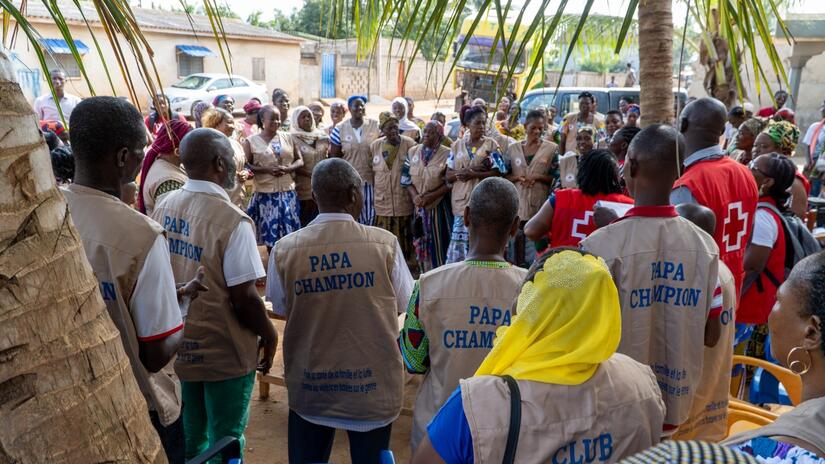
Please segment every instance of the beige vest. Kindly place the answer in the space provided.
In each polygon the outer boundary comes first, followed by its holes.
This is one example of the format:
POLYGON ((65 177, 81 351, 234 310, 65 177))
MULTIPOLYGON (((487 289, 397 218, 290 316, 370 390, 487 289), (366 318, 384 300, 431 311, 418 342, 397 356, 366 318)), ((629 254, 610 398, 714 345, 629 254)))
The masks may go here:
POLYGON ((284 331, 283 353, 289 408, 302 415, 365 421, 391 421, 400 413, 403 395, 403 373, 401 357, 397 346, 398 326, 396 297, 391 278, 397 244, 396 238, 390 233, 378 228, 343 220, 310 225, 279 240, 273 250, 275 263, 285 292, 287 321, 284 331))
MULTIPOLYGON (((546 175, 549 170, 558 147, 555 143, 543 141, 529 165, 524 154, 522 142, 511 144, 508 150, 508 154, 513 176, 519 177, 531 174, 536 175, 546 175)), ((520 182, 515 184, 519 195, 519 220, 526 221, 533 217, 539 210, 544 202, 548 199, 550 192, 550 186, 538 181, 531 187, 526 187, 520 182)))
MULTIPOLYGON (((241 144, 233 138, 229 138, 230 144, 231 144, 235 155, 236 169, 237 173, 241 172, 245 169, 246 159, 245 153, 241 144)), ((244 183, 236 177, 235 187, 231 190, 226 191, 230 197, 231 202, 240 208, 243 208, 244 200, 244 183)))
POLYGON ((805 401, 794 408, 790 411, 783 414, 773 423, 763 427, 733 436, 720 443, 725 446, 740 444, 758 437, 790 437, 808 443, 819 450, 819 457, 825 452, 825 396, 805 401))
POLYGON ((235 315, 223 273, 223 258, 231 234, 241 221, 252 222, 239 208, 217 195, 193 192, 182 189, 168 195, 157 207, 153 217, 166 229, 173 271, 177 282, 186 282, 195 277, 198 267, 203 265, 206 271, 204 283, 209 289, 191 303, 184 327, 184 339, 178 353, 175 370, 183 381, 216 381, 236 378, 250 373, 255 369, 257 362, 257 336, 241 324, 235 315))
MULTIPOLYGON (((612 463, 657 444, 660 438, 664 407, 656 381, 649 368, 623 355, 616 354, 601 364, 591 379, 579 385, 562 385, 528 381, 518 381, 521 397, 521 423, 515 463, 612 463)), ((502 462, 508 434, 510 417, 510 392, 504 380, 496 376, 481 376, 461 381, 461 392, 464 412, 470 427, 475 462, 481 464, 498 464, 502 462)))
POLYGON ((701 377, 704 348, 704 331, 717 280, 718 268, 718 249, 713 238, 682 217, 627 217, 595 232, 580 243, 583 249, 603 258, 607 263, 618 289, 622 311, 622 335, 618 351, 650 366, 656 375, 667 407, 666 424, 677 426, 686 421, 701 377))
POLYGON ((439 145, 435 152, 425 166, 424 164, 423 153, 424 146, 420 144, 411 149, 408 153, 409 173, 413 185, 419 194, 433 191, 443 185, 445 181, 446 162, 450 153, 450 149, 443 145, 439 145))
POLYGON ((294 149, 300 152, 304 163, 303 167, 297 171, 295 176, 296 190, 299 200, 303 201, 312 200, 311 181, 311 174, 316 164, 326 158, 329 146, 329 140, 326 138, 316 140, 314 146, 309 144, 299 137, 292 135, 292 142, 294 149))
POLYGON ((147 215, 151 215, 156 203, 155 192, 160 185, 167 181, 173 180, 184 184, 188 178, 182 167, 173 164, 163 159, 156 159, 147 173, 146 178, 141 180, 143 184, 143 200, 147 215))
MULTIPOLYGON (((295 161, 292 139, 287 132, 279 132, 269 143, 265 141, 260 134, 253 135, 247 139, 253 156, 253 164, 260 167, 288 166, 295 161), (280 156, 276 154, 272 147, 273 142, 280 144, 280 156)), ((255 192, 269 193, 290 191, 295 189, 294 174, 287 174, 277 177, 269 174, 261 173, 254 173, 253 184, 255 192)))
POLYGON ((380 132, 378 122, 372 119, 364 118, 361 128, 362 134, 360 142, 353 129, 351 123, 351 119, 346 120, 338 125, 342 152, 342 158, 347 161, 357 170, 363 181, 369 184, 373 184, 373 172, 370 165, 372 158, 372 154, 370 148, 371 143, 380 136, 380 132))
MULTIPOLYGON (((471 160, 467 150, 468 139, 460 138, 453 144, 451 150, 453 155, 454 165, 454 170, 460 170, 466 168, 470 168, 481 169, 482 163, 489 157, 492 152, 500 152, 499 146, 492 138, 484 137, 481 146, 479 146, 473 158, 471 160)), ((479 182, 478 178, 466 181, 461 181, 457 180, 453 183, 452 192, 452 204, 453 214, 457 216, 463 216, 465 208, 469 202, 469 198, 472 191, 475 186, 479 182)))
POLYGON ((578 188, 577 178, 579 159, 579 155, 574 152, 567 152, 559 157, 559 175, 561 188, 578 188))
POLYGON ((114 197, 93 189, 73 184, 63 190, 74 222, 80 234, 87 257, 100 284, 100 289, 109 314, 119 331, 135 377, 150 409, 157 411, 161 424, 169 425, 179 418, 181 406, 180 386, 171 364, 157 373, 149 373, 140 361, 138 340, 129 305, 136 282, 150 249, 163 230, 158 224, 114 197))
POLYGON ((385 137, 378 138, 371 145, 372 160, 371 164, 374 175, 374 206, 376 215, 380 216, 397 217, 408 216, 413 213, 413 204, 408 192, 401 184, 401 172, 409 149, 415 145, 415 141, 408 137, 401 135, 401 141, 392 167, 387 165, 382 153, 382 147, 385 137))
POLYGON ((447 398, 458 386, 460 379, 472 377, 480 364, 492 348, 496 329, 503 325, 509 325, 512 317, 511 311, 527 271, 516 266, 505 269, 484 268, 460 262, 446 265, 422 275, 419 282, 419 316, 428 336, 430 366, 417 397, 414 412, 411 446, 415 450, 426 432, 426 426, 447 398))
POLYGON ((722 329, 720 338, 714 347, 705 347, 704 351, 702 375, 691 408, 689 417, 672 438, 678 440, 699 440, 715 442, 722 440, 727 434, 727 412, 730 387, 735 327, 736 287, 733 274, 720 259, 719 264, 719 280, 722 288, 723 310, 721 317, 722 329))

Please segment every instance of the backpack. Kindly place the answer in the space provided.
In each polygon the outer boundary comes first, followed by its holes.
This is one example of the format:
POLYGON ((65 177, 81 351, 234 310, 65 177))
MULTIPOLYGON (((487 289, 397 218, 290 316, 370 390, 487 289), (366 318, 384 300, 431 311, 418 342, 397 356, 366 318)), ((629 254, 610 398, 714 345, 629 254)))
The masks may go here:
POLYGON ((783 230, 785 239, 785 277, 786 279, 794 266, 800 261, 806 257, 816 253, 821 250, 819 243, 813 236, 803 222, 791 212, 783 213, 773 204, 765 202, 759 202, 757 207, 767 209, 775 213, 781 220, 783 230))

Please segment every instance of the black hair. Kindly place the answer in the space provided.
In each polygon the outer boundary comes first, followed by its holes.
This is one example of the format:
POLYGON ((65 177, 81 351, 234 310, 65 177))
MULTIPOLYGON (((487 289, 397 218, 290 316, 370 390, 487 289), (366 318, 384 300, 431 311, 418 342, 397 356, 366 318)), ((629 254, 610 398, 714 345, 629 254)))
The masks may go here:
POLYGON ((547 113, 540 109, 533 109, 528 112, 525 119, 525 125, 529 123, 531 120, 538 119, 547 119, 548 117, 547 113))
POLYGON ((72 149, 77 160, 81 163, 87 162, 97 164, 104 156, 110 156, 125 147, 129 148, 146 145, 147 133, 142 116, 135 106, 123 99, 107 96, 97 96, 84 99, 79 103, 71 113, 70 120, 72 149))
POLYGON ((583 98, 588 98, 592 101, 594 101, 594 97, 593 97, 592 93, 591 93, 587 91, 583 91, 578 95, 578 99, 580 100, 583 98))
POLYGON ((796 167, 791 159, 778 153, 774 152, 766 155, 770 158, 765 171, 763 174, 773 179, 774 182, 767 194, 775 201, 778 209, 785 212, 787 199, 790 197, 789 189, 792 185, 795 179, 796 167))
POLYGON ((256 123, 259 128, 263 129, 263 114, 266 112, 263 110, 271 111, 278 114, 283 123, 283 117, 280 113, 280 111, 277 106, 271 105, 263 105, 258 111, 256 115, 256 123))
POLYGON ((774 97, 776 97, 780 95, 789 96, 788 92, 784 90, 779 90, 775 92, 774 97))
POLYGON ((635 126, 624 126, 616 131, 613 136, 614 139, 619 138, 626 142, 629 146, 634 137, 643 129, 635 126))
POLYGON ((61 145, 50 151, 51 160, 53 173, 57 181, 65 183, 70 182, 74 179, 75 171, 75 162, 71 147, 67 145, 61 145))
POLYGON ((745 112, 743 107, 739 106, 734 106, 736 107, 731 108, 728 114, 731 117, 745 117, 745 112))
POLYGON ((825 251, 820 251, 802 260, 794 267, 786 281, 790 281, 798 292, 794 292, 801 300, 800 314, 804 317, 815 316, 819 318, 820 324, 821 349, 825 352, 825 285, 821 285, 825 280, 825 251))
POLYGON ((623 100, 629 104, 632 104, 636 102, 632 96, 623 96, 619 99, 622 100, 623 100))
POLYGON ((610 110, 605 113, 605 116, 614 115, 618 116, 621 120, 622 116, 622 113, 618 110, 612 109, 614 110, 610 110))
POLYGON ((502 238, 506 237, 517 216, 519 203, 518 192, 512 182, 500 177, 489 177, 476 185, 471 194, 468 205, 471 212, 469 220, 473 228, 486 229, 502 238))
POLYGON ((287 93, 284 89, 279 88, 275 88, 277 89, 274 89, 271 96, 272 104, 276 104, 277 100, 284 96, 288 94, 287 93))
POLYGON ((478 115, 482 114, 486 117, 487 113, 485 108, 477 106, 473 106, 466 109, 463 113, 462 124, 465 126, 469 126, 469 123, 478 115))
POLYGON ((58 136, 54 132, 50 130, 46 130, 42 132, 50 152, 60 145, 60 140, 58 136))
POLYGON ((603 149, 595 149, 582 156, 579 162, 577 177, 577 182, 581 191, 586 195, 593 196, 600 194, 622 193, 622 189, 618 173, 619 169, 615 156, 609 150, 603 149))

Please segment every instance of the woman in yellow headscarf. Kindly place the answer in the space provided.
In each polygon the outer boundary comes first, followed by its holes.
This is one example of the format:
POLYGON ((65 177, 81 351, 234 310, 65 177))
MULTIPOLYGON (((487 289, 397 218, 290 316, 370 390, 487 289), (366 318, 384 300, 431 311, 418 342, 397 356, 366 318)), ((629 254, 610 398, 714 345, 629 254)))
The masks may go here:
POLYGON ((591 462, 613 462, 658 443, 664 416, 664 404, 657 384, 650 368, 616 352, 621 332, 620 308, 617 290, 603 260, 575 249, 560 248, 548 252, 532 266, 519 295, 512 326, 499 329, 494 347, 472 378, 463 380, 428 426, 427 437, 416 451, 412 463, 591 462))

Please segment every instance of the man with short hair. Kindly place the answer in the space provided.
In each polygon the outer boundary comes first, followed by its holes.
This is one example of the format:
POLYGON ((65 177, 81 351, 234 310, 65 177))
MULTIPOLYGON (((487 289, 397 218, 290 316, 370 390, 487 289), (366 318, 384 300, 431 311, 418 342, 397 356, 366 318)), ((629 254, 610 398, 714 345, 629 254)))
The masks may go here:
POLYGON ((62 120, 69 121, 72 113, 75 108, 81 101, 81 97, 67 93, 64 90, 66 75, 61 69, 52 69, 50 72, 50 77, 54 91, 61 109, 59 110, 52 93, 47 93, 36 98, 33 106, 36 114, 39 120, 54 121, 58 121, 62 120), (60 111, 62 112, 63 118, 61 118, 60 111))
POLYGON ((381 451, 388 449, 392 424, 401 412, 403 393, 403 371, 401 356, 397 347, 398 315, 405 311, 413 283, 397 239, 389 231, 355 222, 362 209, 362 181, 354 167, 342 159, 330 158, 317 164, 312 175, 312 192, 320 213, 307 227, 286 236, 277 242, 270 256, 266 293, 275 313, 286 317, 283 352, 289 407, 288 444, 289 461, 293 463, 328 462, 336 429, 346 430, 349 438, 351 460, 356 463, 378 463, 381 451))
POLYGON ((764 118, 769 118, 771 117, 784 106, 787 101, 789 94, 784 90, 778 90, 774 95, 774 105, 762 108, 757 112, 757 116, 764 118))
POLYGON ((678 132, 668 125, 654 124, 641 131, 633 138, 627 154, 623 172, 627 187, 636 204, 622 218, 595 232, 581 242, 582 249, 603 258, 608 265, 619 292, 622 311, 622 333, 618 352, 651 366, 659 384, 667 408, 662 435, 669 436, 687 420, 702 372, 703 345, 714 346, 718 340, 718 325, 721 309, 711 310, 717 282, 718 249, 710 236, 688 221, 679 216, 669 202, 670 189, 678 175, 679 153, 683 152, 684 145, 678 132))
POLYGON ((575 113, 571 113, 564 117, 560 130, 560 140, 559 147, 562 154, 576 150, 576 138, 580 129, 586 126, 592 126, 595 132, 594 137, 594 141, 598 143, 605 138, 604 122, 597 117, 593 112, 593 107, 595 100, 593 96, 590 92, 585 91, 580 93, 578 97, 579 105, 579 112, 575 113))
POLYGON ((224 437, 231 436, 240 439, 242 449, 256 367, 265 373, 271 368, 278 337, 255 286, 256 280, 265 276, 257 247, 251 219, 230 201, 227 191, 232 189, 237 179, 233 148, 224 134, 213 129, 200 128, 192 131, 180 142, 180 157, 189 177, 182 188, 165 196, 155 208, 152 216, 166 229, 174 274, 180 280, 191 278, 201 265, 206 269, 205 282, 210 291, 191 304, 183 334, 183 341, 174 367, 182 382, 187 459, 198 455, 224 437), (263 354, 259 364, 259 348, 262 344, 263 354))
POLYGON ((735 145, 735 140, 739 126, 746 120, 744 108, 740 106, 736 106, 730 109, 725 126, 724 136, 725 140, 723 148, 727 149, 731 145, 735 145))
POLYGON ((114 97, 92 97, 79 103, 73 112, 70 120, 75 138, 73 149, 75 171, 74 182, 63 190, 73 220, 81 237, 87 257, 100 284, 100 290, 110 316, 120 333, 124 348, 141 391, 146 399, 151 420, 159 435, 169 461, 173 463, 184 463, 183 425, 180 419, 181 403, 180 385, 170 363, 180 343, 185 312, 191 298, 201 289, 197 282, 177 293, 168 248, 162 227, 153 220, 131 208, 122 194, 125 186, 134 180, 143 159, 147 136, 142 117, 136 108, 128 102, 114 97))
POLYGON ((407 310, 406 319, 398 341, 407 371, 414 374, 426 374, 416 400, 414 411, 411 444, 414 451, 426 434, 426 427, 440 407, 457 387, 460 379, 471 377, 491 349, 496 329, 503 325, 509 325, 512 317, 511 310, 527 270, 508 264, 504 256, 509 239, 515 235, 519 225, 519 203, 518 192, 512 183, 505 179, 493 177, 482 181, 473 189, 462 219, 469 230, 469 251, 464 261, 443 266, 422 275, 414 288, 407 310))
POLYGON ((712 209, 717 219, 714 238, 719 249, 719 255, 734 275, 737 288, 737 303, 744 276, 744 253, 752 230, 758 195, 756 183, 749 169, 726 156, 724 151, 719 145, 719 140, 724 130, 726 111, 723 103, 711 97, 704 97, 688 104, 682 112, 679 127, 685 141, 685 152, 679 156, 688 155, 683 160, 684 170, 681 176, 674 184, 670 204, 697 203, 712 209))

